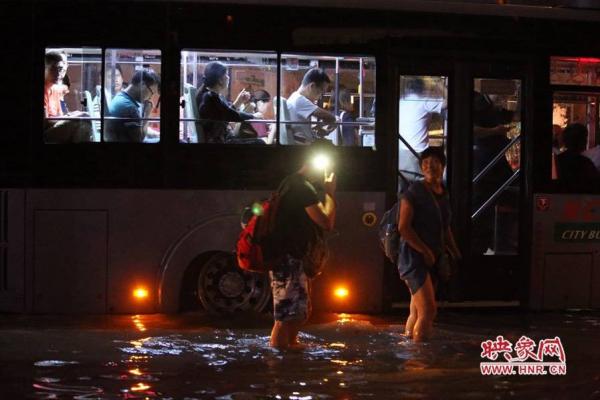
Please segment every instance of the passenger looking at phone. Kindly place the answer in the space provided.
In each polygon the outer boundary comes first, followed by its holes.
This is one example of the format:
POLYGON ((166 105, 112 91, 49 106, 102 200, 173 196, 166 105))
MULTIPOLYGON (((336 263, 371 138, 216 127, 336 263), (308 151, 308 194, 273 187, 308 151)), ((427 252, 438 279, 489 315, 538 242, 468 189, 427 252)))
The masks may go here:
POLYGON ((204 131, 207 143, 232 143, 255 144, 264 144, 263 140, 256 138, 242 138, 237 135, 228 122, 240 122, 252 119, 262 119, 264 115, 260 112, 249 113, 242 111, 238 111, 242 104, 249 102, 252 93, 244 89, 239 93, 234 102, 230 104, 223 95, 229 86, 230 78, 225 65, 216 61, 206 64, 204 71, 203 83, 196 95, 196 101, 201 125, 204 131))
POLYGON ((92 132, 91 125, 89 120, 81 120, 77 118, 87 117, 89 115, 81 111, 76 111, 68 113, 64 113, 62 103, 64 96, 68 91, 68 87, 63 82, 66 76, 68 66, 66 54, 55 51, 48 51, 45 55, 44 100, 44 139, 46 143, 59 143, 86 142, 92 140, 92 132))
MULTIPOLYGON (((261 139, 267 144, 273 144, 275 141, 275 136, 276 132, 274 124, 261 121, 256 122, 241 122, 240 133, 245 133, 261 139)), ((271 105, 271 97, 270 93, 262 89, 260 89, 253 92, 250 101, 244 105, 243 112, 253 113, 257 112, 262 114, 264 119, 271 105)))
POLYGON ((105 122, 105 140, 109 142, 131 142, 140 143, 146 141, 154 141, 160 137, 160 133, 149 126, 149 116, 154 106, 152 101, 153 97, 159 95, 160 81, 159 75, 151 69, 143 69, 136 72, 133 76, 130 84, 123 90, 115 95, 110 103, 108 113, 108 117, 105 122))
POLYGON ((323 69, 317 68, 313 68, 306 72, 303 78, 301 85, 287 100, 287 106, 290 113, 290 120, 294 122, 304 122, 301 124, 296 124, 292 125, 294 136, 295 144, 300 144, 307 145, 313 142, 318 138, 322 138, 327 135, 336 128, 336 116, 315 104, 321 97, 326 90, 331 81, 323 69), (313 130, 311 123, 313 117, 318 120, 317 127, 313 130))

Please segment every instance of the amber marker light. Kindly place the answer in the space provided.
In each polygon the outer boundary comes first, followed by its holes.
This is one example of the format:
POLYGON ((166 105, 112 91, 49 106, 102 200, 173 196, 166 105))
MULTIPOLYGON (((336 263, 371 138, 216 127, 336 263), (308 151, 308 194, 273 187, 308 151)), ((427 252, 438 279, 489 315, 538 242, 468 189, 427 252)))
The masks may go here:
POLYGON ((137 383, 136 385, 132 386, 130 390, 135 392, 136 391, 145 391, 151 388, 150 387, 150 386, 146 384, 142 383, 137 383))
POLYGON ((341 286, 339 286, 335 288, 334 292, 334 296, 339 299, 343 299, 347 298, 349 294, 349 290, 345 287, 341 286))
POLYGON ((147 298, 149 294, 147 289, 143 287, 138 287, 133 290, 133 297, 137 299, 138 300, 143 300, 147 298))

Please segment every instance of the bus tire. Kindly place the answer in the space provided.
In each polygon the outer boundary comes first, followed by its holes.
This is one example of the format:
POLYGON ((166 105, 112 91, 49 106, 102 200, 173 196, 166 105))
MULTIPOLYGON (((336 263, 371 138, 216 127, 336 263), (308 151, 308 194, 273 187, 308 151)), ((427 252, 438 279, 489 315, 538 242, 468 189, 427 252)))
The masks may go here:
POLYGON ((203 265, 198 275, 197 290, 199 301, 208 313, 219 315, 246 311, 263 312, 271 297, 271 293, 268 274, 249 273, 238 268, 236 257, 234 253, 222 252, 216 252, 203 265))

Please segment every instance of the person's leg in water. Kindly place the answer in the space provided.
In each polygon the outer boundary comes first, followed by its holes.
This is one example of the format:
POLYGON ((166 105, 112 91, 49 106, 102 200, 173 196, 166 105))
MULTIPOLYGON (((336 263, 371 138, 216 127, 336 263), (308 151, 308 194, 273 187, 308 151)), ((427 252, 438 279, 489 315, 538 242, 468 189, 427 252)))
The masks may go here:
POLYGON ((298 300, 299 300, 299 309, 304 311, 304 318, 292 322, 295 322, 291 328, 289 341, 290 347, 301 350, 307 347, 298 341, 298 334, 302 326, 307 322, 309 318, 312 313, 312 304, 311 300, 312 284, 311 280, 307 277, 305 277, 306 283, 305 287, 306 296, 300 296, 298 300))
POLYGON ((305 348, 306 346, 298 341, 298 334, 301 328, 304 324, 306 320, 297 320, 293 321, 289 321, 290 326, 289 335, 289 349, 301 350, 305 348))
POLYGON ((436 315, 437 308, 435 300, 435 293, 430 274, 428 273, 424 284, 415 293, 412 297, 417 311, 417 318, 413 330, 413 338, 415 342, 419 342, 427 340, 431 335, 433 322, 436 315))
POLYGON ((410 308, 409 315, 406 322, 405 331, 404 335, 410 338, 413 336, 414 328, 418 318, 418 312, 414 298, 414 297, 411 293, 410 308))
POLYGON ((274 308, 274 318, 275 320, 271 334, 270 345, 281 350, 300 347, 297 338, 298 332, 310 313, 309 282, 303 270, 301 261, 290 257, 286 261, 286 265, 277 273, 271 273, 274 308))

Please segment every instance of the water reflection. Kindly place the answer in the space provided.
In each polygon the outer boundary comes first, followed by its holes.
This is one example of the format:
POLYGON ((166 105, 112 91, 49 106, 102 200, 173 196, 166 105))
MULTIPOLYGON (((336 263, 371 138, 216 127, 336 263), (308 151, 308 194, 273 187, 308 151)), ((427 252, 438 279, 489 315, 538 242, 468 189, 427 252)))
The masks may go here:
MULTIPOLYGON (((488 399, 493 392, 497 398, 511 397, 526 390, 530 394, 539 392, 553 394, 542 381, 527 380, 526 384, 517 379, 482 377, 479 371, 481 341, 490 337, 488 330, 483 332, 447 325, 438 327, 436 338, 429 343, 415 344, 402 335, 403 327, 399 325, 376 326, 368 322, 346 314, 338 316, 333 322, 309 326, 299 339, 309 347, 303 352, 280 352, 269 348, 267 330, 250 330, 214 329, 174 331, 152 329, 152 335, 138 329, 132 334, 115 333, 107 342, 105 336, 98 336, 109 345, 109 350, 92 358, 86 350, 76 354, 77 360, 72 360, 72 348, 52 355, 57 359, 33 361, 36 375, 32 383, 32 396, 36 398, 125 399, 161 398, 214 399, 340 399, 371 398, 375 399, 418 398, 461 398, 488 399)), ((556 329, 575 328, 580 336, 582 327, 597 329, 600 319, 572 314, 557 321, 556 329), (574 323, 559 325, 566 319, 574 323)), ((525 335, 525 329, 505 328, 492 333, 512 332, 525 335)), ((557 376, 552 382, 564 384, 557 376)), ((530 327, 546 326, 538 322, 530 327)))

